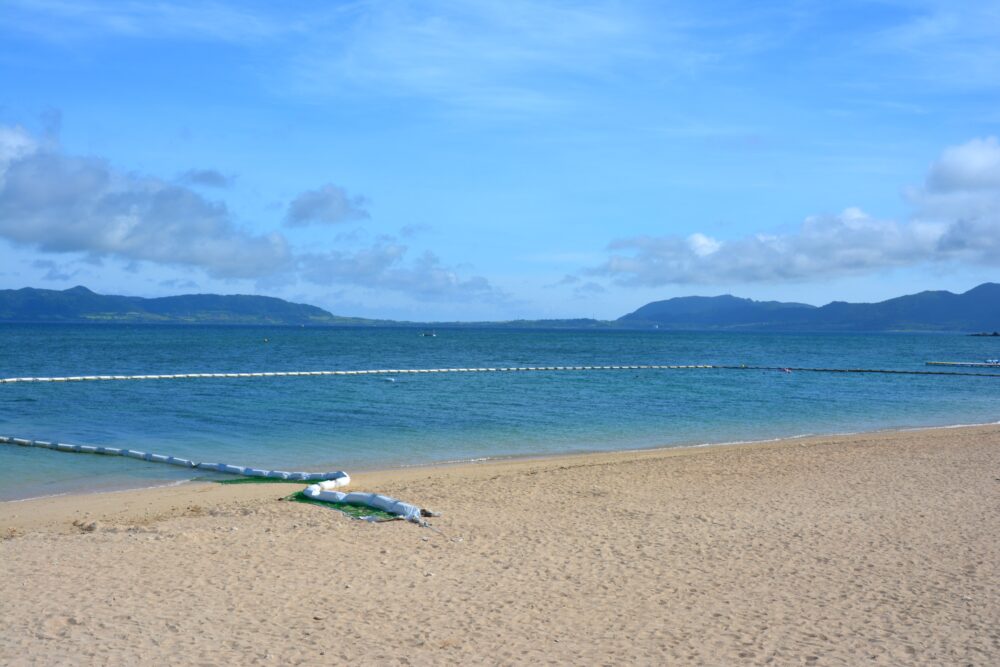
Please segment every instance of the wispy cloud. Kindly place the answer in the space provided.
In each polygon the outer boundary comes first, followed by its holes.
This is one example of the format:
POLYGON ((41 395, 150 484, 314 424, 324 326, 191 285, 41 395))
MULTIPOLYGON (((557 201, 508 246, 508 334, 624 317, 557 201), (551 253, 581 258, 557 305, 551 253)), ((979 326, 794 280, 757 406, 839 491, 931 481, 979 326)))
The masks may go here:
POLYGON ((170 38, 235 42, 258 41, 296 32, 305 25, 298 20, 278 13, 269 14, 229 3, 213 2, 202 3, 180 2, 104 2, 92 0, 13 0, 6 3, 0 24, 49 39, 60 41, 75 41, 112 36, 135 38, 170 38))
POLYGON ((348 94, 356 90, 387 97, 417 97, 468 110, 520 113, 547 112, 567 105, 575 89, 589 80, 615 77, 627 72, 628 65, 647 60, 656 52, 651 48, 654 38, 662 47, 672 38, 668 29, 652 30, 642 12, 616 2, 540 2, 480 0, 466 3, 432 2, 371 2, 359 7, 349 18, 345 15, 328 39, 313 40, 296 52, 291 63, 292 81, 299 90, 313 94, 348 94))
POLYGON ((589 273, 610 276, 625 284, 655 286, 670 284, 723 284, 737 282, 782 282, 811 281, 854 275, 863 275, 898 267, 963 262, 1000 267, 1000 144, 994 136, 947 149, 931 167, 924 185, 910 190, 907 196, 915 208, 911 216, 903 221, 877 219, 854 207, 835 215, 813 216, 806 219, 795 232, 780 234, 757 234, 733 240, 717 239, 698 232, 685 236, 648 236, 617 239, 610 244, 611 257, 589 273))
POLYGON ((602 285, 593 281, 589 281, 580 285, 574 289, 574 297, 580 299, 585 299, 607 292, 606 288, 602 285))
POLYGON ((572 285, 577 285, 582 282, 581 278, 575 275, 570 274, 566 274, 561 279, 549 284, 543 286, 547 289, 572 285))
POLYGON ((186 171, 179 176, 178 181, 185 185, 219 188, 225 188, 230 186, 233 180, 231 176, 228 176, 214 169, 192 169, 186 171))
POLYGON ((183 279, 166 279, 158 282, 159 286, 171 289, 181 289, 194 290, 199 289, 199 285, 194 281, 183 279))
POLYGON ((473 0, 457 3, 440 0, 370 0, 280 9, 229 2, 182 2, 161 3, 48 0, 12 0, 0 16, 0 25, 59 41, 101 40, 109 37, 215 42, 254 49, 267 46, 269 67, 261 67, 261 74, 277 90, 324 98, 357 96, 367 98, 418 99, 465 112, 516 117, 578 109, 599 99, 607 102, 607 86, 621 91, 658 88, 672 80, 694 81, 709 69, 741 70, 749 59, 772 50, 822 11, 803 11, 799 3, 741 6, 738 11, 707 11, 685 3, 624 3, 613 0, 473 0))
POLYGON ((939 87, 1000 87, 1000 6, 996 2, 971 0, 925 0, 921 2, 904 4, 908 12, 901 20, 867 35, 864 44, 865 50, 882 57, 897 57, 906 66, 897 69, 897 76, 921 80, 939 87))
POLYGON ((75 276, 79 274, 79 270, 66 270, 54 261, 50 260, 36 260, 31 263, 34 268, 45 269, 46 273, 42 277, 43 280, 50 281, 62 282, 70 280, 75 276))
POLYGON ((299 258, 301 275, 307 281, 321 285, 346 284, 404 292, 421 300, 434 301, 462 301, 483 300, 495 302, 505 300, 507 296, 482 276, 462 276, 455 269, 445 266, 435 254, 426 251, 411 262, 403 262, 408 248, 390 239, 384 239, 371 247, 354 252, 337 251, 305 254, 299 258))

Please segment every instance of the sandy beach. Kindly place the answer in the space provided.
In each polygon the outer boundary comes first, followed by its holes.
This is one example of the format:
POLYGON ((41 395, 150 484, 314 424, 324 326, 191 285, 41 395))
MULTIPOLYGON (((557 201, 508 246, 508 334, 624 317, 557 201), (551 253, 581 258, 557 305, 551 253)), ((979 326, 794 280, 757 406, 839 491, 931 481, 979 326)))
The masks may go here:
POLYGON ((373 524, 351 520, 335 510, 277 500, 302 484, 227 486, 200 482, 160 489, 0 503, 0 663, 7 665, 96 664, 623 664, 990 665, 1000 660, 1000 427, 990 426, 813 438, 761 444, 588 455, 358 474, 351 489, 377 491, 443 512, 430 529, 400 522, 373 524))

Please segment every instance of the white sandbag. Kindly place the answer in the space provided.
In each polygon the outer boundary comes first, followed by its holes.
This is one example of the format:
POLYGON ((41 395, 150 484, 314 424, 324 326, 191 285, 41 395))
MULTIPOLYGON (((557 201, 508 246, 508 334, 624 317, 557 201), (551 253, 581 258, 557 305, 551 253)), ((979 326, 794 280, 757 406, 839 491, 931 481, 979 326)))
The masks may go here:
POLYGON ((337 473, 326 473, 329 475, 340 475, 336 477, 330 477, 312 486, 316 486, 325 491, 341 487, 346 486, 350 483, 350 476, 343 472, 339 472, 337 473))
POLYGON ((349 484, 351 480, 349 474, 344 471, 335 471, 327 473, 327 482, 337 482, 339 487, 349 484))
POLYGON ((420 523, 421 518, 421 510, 414 505, 392 498, 384 496, 378 496, 378 507, 389 513, 402 517, 408 521, 420 523))
POLYGON ((146 461, 245 476, 287 480, 306 480, 318 482, 309 486, 303 491, 307 497, 328 502, 345 502, 381 510, 417 523, 421 522, 421 508, 387 496, 364 492, 345 493, 334 490, 350 483, 351 477, 344 471, 330 471, 321 473, 274 471, 210 462, 196 462, 182 458, 135 450, 110 447, 36 441, 0 435, 0 442, 5 443, 56 449, 62 451, 124 456, 146 461))
POLYGON ((345 502, 350 502, 360 504, 387 511, 393 506, 394 500, 390 497, 374 493, 354 492, 346 495, 345 502))
POLYGON ((338 471, 336 472, 328 472, 306 473, 302 473, 306 476, 302 479, 306 481, 322 481, 335 479, 340 475, 345 473, 338 471))
POLYGON ((302 493, 312 500, 318 500, 326 502, 343 502, 344 498, 349 495, 344 493, 333 490, 325 490, 318 483, 307 487, 302 493))
POLYGON ((326 491, 321 494, 336 494, 344 496, 338 502, 360 505, 382 510, 393 515, 400 516, 409 521, 420 522, 421 513, 420 508, 387 496, 372 493, 356 492, 344 494, 334 491, 326 491))

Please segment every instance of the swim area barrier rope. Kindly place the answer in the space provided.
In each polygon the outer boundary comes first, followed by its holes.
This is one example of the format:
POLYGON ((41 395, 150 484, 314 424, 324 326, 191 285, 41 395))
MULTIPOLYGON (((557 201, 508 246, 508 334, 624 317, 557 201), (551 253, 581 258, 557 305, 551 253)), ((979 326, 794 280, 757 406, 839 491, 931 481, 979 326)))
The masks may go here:
MULTIPOLYGON (((480 373, 570 371, 661 370, 680 370, 699 369, 777 371, 781 372, 852 373, 951 376, 1000 377, 1000 373, 932 370, 928 371, 884 369, 852 369, 735 365, 698 364, 694 365, 606 365, 401 369, 256 372, 119 375, 90 375, 51 377, 16 377, 0 378, 0 384, 105 381, 167 380, 172 379, 208 379, 335 376, 385 376, 434 373, 480 373)), ((357 492, 345 493, 334 490, 350 483, 350 476, 344 471, 322 472, 292 472, 245 467, 222 463, 196 462, 188 459, 128 449, 62 443, 0 436, 0 444, 42 448, 65 452, 118 456, 200 470, 267 479, 315 481, 302 492, 307 498, 328 502, 361 505, 378 509, 421 525, 428 525, 421 517, 435 514, 399 500, 378 494, 357 492)), ((943 366, 942 362, 928 362, 943 366)))
MULTIPOLYGON (((778 366, 695 364, 691 365, 587 365, 565 366, 495 367, 465 367, 422 369, 390 369, 299 371, 208 373, 87 375, 50 377, 14 377, 0 378, 0 384, 102 381, 123 381, 189 379, 205 379, 336 376, 395 375, 441 373, 490 373, 568 371, 656 370, 678 370, 701 369, 728 370, 791 371, 829 373, 853 373, 1000 377, 1000 373, 933 370, 917 370, 842 368, 787 367, 778 366)), ((941 361, 928 364, 943 365, 941 361)))

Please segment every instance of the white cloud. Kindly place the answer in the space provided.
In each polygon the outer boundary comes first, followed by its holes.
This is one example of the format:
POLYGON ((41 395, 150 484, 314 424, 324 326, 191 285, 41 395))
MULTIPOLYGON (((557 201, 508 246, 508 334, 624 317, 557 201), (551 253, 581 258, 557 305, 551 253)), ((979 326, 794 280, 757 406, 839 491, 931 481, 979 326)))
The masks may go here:
POLYGON ((370 218, 369 214, 364 207, 367 202, 362 196, 350 196, 342 187, 329 183, 317 189, 302 192, 289 205, 286 217, 286 225, 296 227, 306 226, 314 223, 331 224, 370 218))
POLYGON ((614 240, 610 245, 611 258, 589 273, 609 275, 626 284, 653 286, 669 284, 723 284, 737 282, 792 282, 871 274, 888 269, 926 264, 953 265, 964 263, 1000 266, 1000 144, 994 136, 947 148, 930 169, 925 184, 908 192, 914 213, 905 221, 877 219, 854 207, 835 215, 810 216, 794 232, 781 234, 760 234, 732 240, 717 240, 697 232, 688 236, 639 237, 614 240))
POLYGON ((236 227, 224 203, 209 201, 193 191, 158 179, 115 171, 104 160, 66 155, 57 151, 39 149, 22 130, 6 128, 0 134, 0 236, 14 242, 57 253, 82 252, 94 258, 109 257, 199 267, 216 276, 241 278, 261 276, 286 268, 292 257, 284 238, 279 235, 256 235, 236 227))
POLYGON ((969 191, 1000 190, 1000 143, 995 136, 982 139, 975 139, 961 145, 947 148, 933 165, 927 179, 925 190, 930 193, 943 193, 969 191))
POLYGON ((933 164, 923 187, 910 191, 908 195, 916 210, 913 223, 941 227, 943 231, 937 248, 941 259, 953 259, 987 265, 1000 265, 1000 143, 995 136, 973 140, 945 150, 939 160, 933 164))
POLYGON ((687 238, 688 245, 694 254, 699 257, 704 257, 712 254, 718 251, 722 247, 722 243, 715 239, 700 233, 694 233, 687 238))
POLYGON ((0 184, 3 183, 7 169, 11 163, 39 150, 37 143, 25 129, 19 126, 8 127, 0 125, 0 184))
MULTIPOLYGON (((281 233, 256 234, 239 227, 223 202, 210 200, 182 185, 115 169, 102 159, 64 154, 56 145, 43 147, 22 129, 0 126, 0 238, 41 251, 33 267, 45 271, 45 280, 66 280, 74 275, 69 268, 56 264, 47 255, 71 255, 73 260, 99 265, 106 259, 121 260, 125 271, 137 272, 142 262, 176 268, 197 268, 214 278, 255 280, 258 285, 287 286, 300 280, 319 285, 353 286, 397 293, 421 301, 500 301, 507 297, 482 276, 470 276, 444 263, 430 250, 411 258, 408 247, 389 236, 380 237, 370 248, 296 251, 281 233)), ((367 215, 361 197, 349 197, 341 188, 330 184, 298 196, 289 208, 286 224, 331 223, 367 215)), ((212 170, 191 170, 179 179, 218 185, 224 177, 212 170)), ((357 239, 341 239, 340 243, 353 244, 357 239)))

